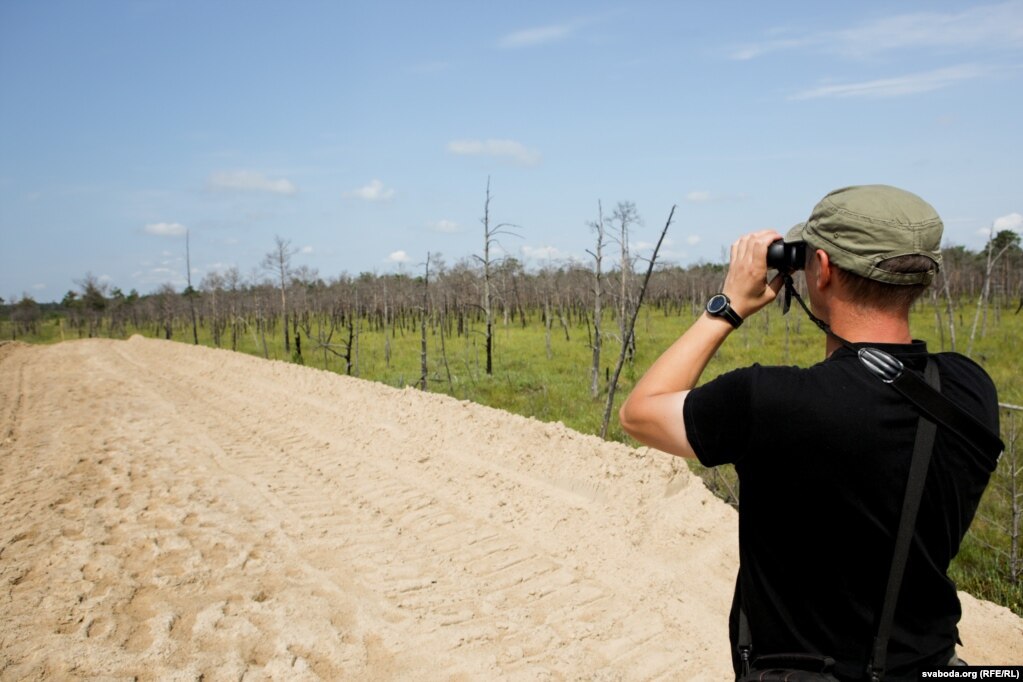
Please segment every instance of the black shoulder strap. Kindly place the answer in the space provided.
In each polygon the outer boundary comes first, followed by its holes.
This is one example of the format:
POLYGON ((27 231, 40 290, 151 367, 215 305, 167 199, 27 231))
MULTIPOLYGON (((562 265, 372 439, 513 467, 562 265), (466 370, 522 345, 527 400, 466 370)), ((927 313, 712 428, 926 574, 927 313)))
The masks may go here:
POLYGON ((866 347, 857 351, 860 360, 869 370, 883 381, 890 384, 931 420, 952 431, 985 457, 997 456, 1004 450, 1004 445, 999 436, 972 415, 950 400, 913 371, 906 371, 902 362, 890 354, 875 348, 866 347))
MULTIPOLYGON (((934 443, 937 427, 933 421, 922 415, 919 419, 897 536, 876 638, 873 645, 871 660, 867 671, 871 682, 879 682, 883 676, 886 663, 887 647, 916 522, 917 514, 922 497, 934 443)), ((925 370, 925 386, 938 392, 940 384, 937 367, 933 361, 928 361, 925 370)))

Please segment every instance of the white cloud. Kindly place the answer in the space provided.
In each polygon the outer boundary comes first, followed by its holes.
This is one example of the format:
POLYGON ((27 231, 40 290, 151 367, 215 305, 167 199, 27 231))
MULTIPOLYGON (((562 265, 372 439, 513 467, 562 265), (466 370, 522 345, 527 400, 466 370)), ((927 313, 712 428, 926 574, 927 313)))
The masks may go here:
POLYGON ((699 244, 703 240, 699 235, 689 235, 686 239, 686 243, 692 246, 699 244))
POLYGON ((395 263, 407 263, 410 259, 407 253, 403 250, 398 250, 389 254, 388 261, 395 263))
POLYGON ((826 85, 799 92, 789 98, 793 100, 828 98, 846 98, 861 97, 872 98, 895 97, 931 91, 948 87, 960 81, 981 77, 987 72, 983 69, 972 65, 962 65, 909 75, 854 83, 831 85, 826 85))
POLYGON ((438 232, 447 233, 454 233, 459 231, 460 227, 456 222, 445 219, 431 222, 429 225, 430 229, 438 232))
POLYGON ((944 48, 999 47, 1005 45, 1017 45, 1023 37, 1023 3, 1017 2, 975 6, 958 13, 923 12, 886 17, 865 25, 835 32, 828 36, 830 47, 851 56, 865 56, 889 50, 913 48, 944 48))
POLYGON ((1007 215, 999 217, 994 221, 993 228, 996 233, 1003 230, 1010 230, 1018 232, 1023 232, 1023 215, 1017 212, 1014 212, 1007 215))
POLYGON ((450 153, 467 156, 487 156, 505 159, 526 166, 536 165, 540 162, 541 156, 539 152, 528 148, 519 142, 505 139, 492 139, 482 140, 465 139, 448 142, 447 148, 450 153))
POLYGON ((711 201, 712 197, 710 192, 706 190, 695 190, 687 193, 685 198, 687 202, 694 203, 705 203, 711 201))
MULTIPOLYGON (((643 240, 640 240, 631 245, 635 252, 649 250, 651 251, 656 247, 657 243, 643 240)), ((661 253, 664 253, 666 249, 672 246, 674 242, 672 238, 667 236, 662 240, 661 253)))
POLYGON ((551 246, 532 247, 524 244, 521 248, 522 255, 526 258, 545 260, 553 259, 557 258, 561 255, 559 250, 555 247, 551 246))
POLYGON ((144 227, 144 231, 148 234, 159 236, 182 236, 186 234, 187 228, 183 225, 179 223, 172 223, 162 222, 148 224, 144 227))
POLYGON ((503 48, 513 48, 528 47, 557 41, 566 38, 575 30, 574 26, 563 24, 533 27, 507 34, 499 40, 498 45, 503 48))
POLYGON ((368 185, 344 193, 344 197, 361 199, 367 201, 373 202, 388 201, 394 196, 395 192, 394 188, 385 188, 383 182, 377 179, 373 179, 368 185))
POLYGON ((31 288, 34 290, 42 290, 47 288, 47 285, 43 283, 35 283, 37 284, 33 284, 31 288))
POLYGON ((761 43, 745 45, 734 49, 729 56, 734 60, 743 61, 753 59, 767 53, 787 49, 795 48, 806 45, 810 42, 805 39, 787 39, 785 40, 774 40, 761 43))
POLYGON ((303 246, 299 251, 300 254, 312 254, 314 251, 313 247, 306 245, 308 246, 303 246))
POLYGON ((208 188, 218 191, 249 191, 285 195, 294 195, 297 191, 297 187, 289 180, 284 178, 272 179, 260 172, 245 170, 227 171, 214 173, 208 180, 208 188))
POLYGON ((978 5, 959 12, 924 12, 897 14, 849 28, 812 32, 800 28, 783 31, 799 37, 774 38, 734 48, 730 55, 734 60, 750 60, 773 52, 806 48, 836 53, 852 58, 863 58, 889 51, 911 49, 921 49, 1016 48, 1023 39, 1023 4, 1017 0, 998 4, 978 5))

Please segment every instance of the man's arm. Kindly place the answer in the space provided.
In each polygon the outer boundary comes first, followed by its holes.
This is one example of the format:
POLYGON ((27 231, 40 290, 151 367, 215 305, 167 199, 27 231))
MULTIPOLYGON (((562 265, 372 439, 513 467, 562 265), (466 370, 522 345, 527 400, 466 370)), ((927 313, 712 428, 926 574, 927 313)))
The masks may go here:
MULTIPOLYGON (((661 355, 638 382, 620 410, 619 417, 624 430, 642 443, 671 454, 686 457, 696 457, 687 435, 683 418, 683 406, 689 391, 694 388, 707 364, 733 328, 729 322, 704 312, 684 334, 661 355)), ((769 283, 766 279, 766 254, 768 245, 781 237, 776 231, 766 230, 744 236, 732 245, 730 263, 723 290, 730 300, 734 310, 744 319, 774 300, 783 283, 780 275, 769 283)))

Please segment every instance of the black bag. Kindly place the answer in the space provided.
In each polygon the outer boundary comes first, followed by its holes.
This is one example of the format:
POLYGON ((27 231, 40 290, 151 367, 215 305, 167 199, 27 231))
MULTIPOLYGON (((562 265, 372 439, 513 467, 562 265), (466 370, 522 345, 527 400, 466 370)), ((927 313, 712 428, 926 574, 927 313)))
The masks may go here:
POLYGON ((758 657, 750 670, 738 678, 738 682, 839 682, 831 672, 835 662, 833 658, 802 654, 773 654, 758 657))

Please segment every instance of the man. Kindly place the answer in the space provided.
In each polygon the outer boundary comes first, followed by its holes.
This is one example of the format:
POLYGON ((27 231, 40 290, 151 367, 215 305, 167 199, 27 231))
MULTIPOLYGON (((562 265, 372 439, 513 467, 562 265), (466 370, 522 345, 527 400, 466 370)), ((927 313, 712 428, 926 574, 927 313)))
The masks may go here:
MULTIPOLYGON (((929 358, 939 369, 941 392, 995 432, 999 431, 996 389, 985 371, 965 357, 954 353, 928 354, 925 343, 911 339, 909 308, 930 283, 941 262, 942 222, 933 208, 916 195, 891 187, 874 185, 835 190, 818 203, 807 222, 790 231, 789 240, 806 242, 805 283, 812 310, 828 327, 824 361, 809 368, 753 366, 732 371, 694 389, 705 365, 740 322, 775 300, 784 283, 781 274, 767 281, 767 248, 781 236, 770 229, 749 234, 734 242, 723 295, 650 367, 620 410, 623 429, 645 444, 678 456, 698 458, 706 467, 734 462, 741 487, 739 526, 740 568, 730 621, 734 663, 739 671, 736 647, 740 604, 747 617, 755 654, 803 653, 832 657, 839 679, 864 680, 887 581, 920 413, 905 397, 870 373, 859 361, 855 350, 866 345, 886 351, 919 373, 929 358)), ((939 427, 892 628, 885 680, 915 680, 920 667, 943 665, 954 659, 960 609, 955 586, 945 573, 973 517, 999 452, 981 454, 957 436, 939 427)))

